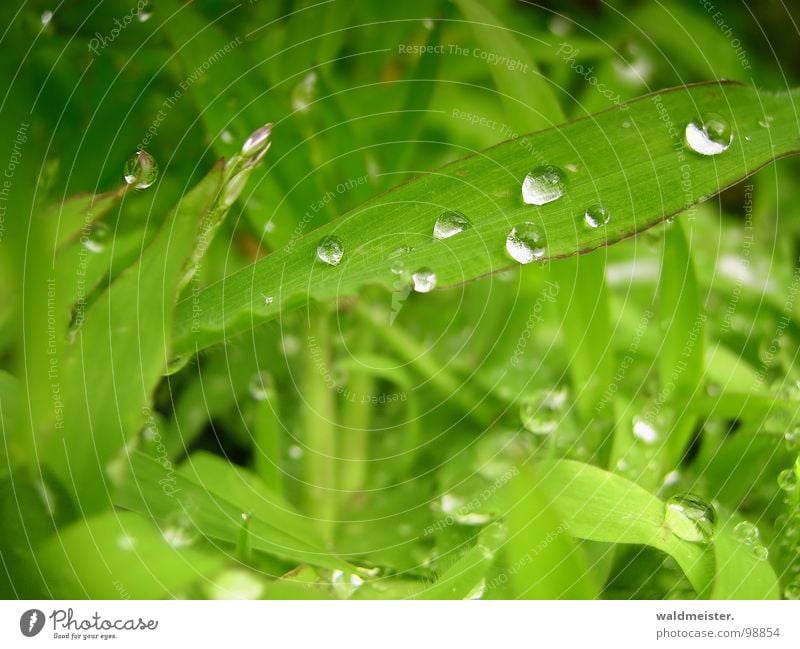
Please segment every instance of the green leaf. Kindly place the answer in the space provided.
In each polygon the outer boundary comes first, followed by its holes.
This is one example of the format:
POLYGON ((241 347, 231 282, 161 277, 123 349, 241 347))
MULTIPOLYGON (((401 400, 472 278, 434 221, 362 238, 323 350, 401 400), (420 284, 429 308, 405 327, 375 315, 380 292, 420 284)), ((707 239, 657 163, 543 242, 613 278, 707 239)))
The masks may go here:
POLYGON ((184 196, 138 261, 121 274, 105 293, 92 303, 73 343, 64 349, 63 367, 55 369, 63 391, 64 415, 45 440, 42 457, 74 492, 86 512, 96 511, 108 503, 104 469, 113 456, 129 443, 144 423, 143 409, 149 404, 151 393, 170 361, 169 338, 179 286, 203 223, 216 211, 215 202, 222 186, 224 168, 220 163, 197 186, 184 196))
POLYGON ((166 522, 180 518, 203 536, 235 545, 242 536, 243 514, 249 515, 250 548, 298 563, 306 563, 327 568, 353 571, 347 563, 330 554, 310 529, 306 518, 297 513, 279 496, 268 489, 257 477, 222 460, 203 455, 193 456, 178 473, 168 461, 159 462, 139 453, 130 456, 130 466, 115 495, 115 504, 166 522))
POLYGON ((593 466, 569 460, 545 462, 539 469, 542 483, 553 493, 554 504, 565 517, 569 534, 577 538, 603 542, 648 545, 671 555, 683 570, 698 593, 706 593, 714 577, 714 554, 704 545, 686 541, 673 534, 665 524, 665 506, 662 501, 634 483, 626 479, 593 466))
POLYGON ((659 398, 673 408, 674 418, 669 435, 659 451, 665 458, 664 468, 668 471, 677 465, 688 444, 696 422, 694 414, 686 409, 686 405, 695 395, 701 384, 704 368, 704 336, 706 316, 701 306, 690 246, 681 223, 676 223, 667 230, 659 289, 661 327, 664 333, 658 356, 660 379, 659 398))
POLYGON ((117 202, 121 199, 128 187, 126 185, 105 193, 73 196, 61 203, 51 206, 42 213, 42 218, 56 223, 58 245, 63 246, 73 239, 78 237, 81 231, 88 228, 93 223, 99 220, 112 209, 117 202))
POLYGON ((362 285, 377 284, 391 290, 396 280, 390 256, 401 243, 414 247, 402 257, 410 271, 425 266, 436 271, 438 288, 445 288, 515 265, 505 253, 505 238, 512 224, 531 220, 538 224, 547 241, 546 259, 555 259, 598 248, 636 234, 735 183, 780 156, 796 153, 800 145, 794 119, 794 95, 769 93, 733 83, 713 83, 669 90, 637 99, 630 104, 502 144, 459 161, 377 197, 339 219, 289 243, 285 247, 179 303, 176 315, 176 346, 180 352, 190 352, 246 330, 311 297, 322 300, 356 292, 362 285), (719 156, 701 156, 682 145, 684 126, 699 114, 719 113, 733 124, 734 138, 729 150, 719 156), (565 169, 569 166, 567 195, 540 208, 524 204, 519 190, 526 173, 543 162, 565 169), (462 211, 472 222, 472 227, 446 241, 432 239, 433 222, 445 209, 462 211), (315 260, 317 243, 326 235, 338 236, 346 249, 342 262, 334 268, 315 260), (583 217, 587 207, 600 201, 611 212, 611 220, 604 228, 586 228, 583 217), (757 126, 765 112, 775 118, 771 130, 757 126), (692 181, 683 192, 674 191, 688 177, 692 181), (274 302, 265 306, 261 293, 274 296, 274 302), (632 122, 634 128, 623 128, 623 122, 632 122))
POLYGON ((212 573, 225 563, 225 556, 193 545, 180 547, 170 544, 154 524, 141 516, 128 512, 109 512, 73 523, 62 529, 38 549, 39 562, 52 596, 57 598, 116 599, 153 599, 179 596, 179 592, 203 576, 212 573))

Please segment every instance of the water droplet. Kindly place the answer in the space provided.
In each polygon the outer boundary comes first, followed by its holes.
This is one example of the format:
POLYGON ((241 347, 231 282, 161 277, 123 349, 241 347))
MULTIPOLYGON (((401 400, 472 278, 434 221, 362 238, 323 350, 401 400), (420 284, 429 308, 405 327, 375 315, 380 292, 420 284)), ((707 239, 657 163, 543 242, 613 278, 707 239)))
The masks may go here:
POLYGON ((292 445, 287 449, 287 453, 290 459, 294 460, 298 460, 302 458, 304 454, 303 449, 298 445, 292 445))
POLYGON ((467 600, 480 600, 485 593, 487 585, 485 579, 481 579, 469 592, 464 599, 467 600))
POLYGON ((588 207, 585 213, 584 220, 586 225, 591 228, 597 228, 608 224, 611 215, 608 209, 599 204, 588 207))
POLYGON ((571 31, 572 25, 563 15, 553 15, 548 22, 548 29, 557 36, 564 37, 571 31))
POLYGON ((627 129, 631 127, 631 122, 627 120, 625 120, 622 124, 622 128, 623 128, 627 129))
POLYGON ((402 245, 389 254, 389 259, 394 259, 406 254, 412 251, 414 249, 410 246, 406 245, 402 245))
POLYGON ((291 356, 297 353, 300 349, 300 343, 297 337, 291 334, 287 333, 282 337, 281 342, 281 346, 283 353, 287 356, 291 356))
POLYGON ((785 445, 788 451, 792 452, 798 450, 800 447, 800 426, 795 426, 785 432, 784 437, 785 445))
POLYGON ((782 470, 778 477, 778 485, 783 491, 792 492, 797 489, 797 474, 794 468, 782 470))
POLYGON ((555 390, 539 390, 524 398, 520 405, 520 416, 523 427, 530 432, 539 435, 548 435, 554 432, 561 420, 562 414, 568 395, 566 388, 555 390))
MULTIPOLYGON (((272 123, 268 123, 254 131, 245 141, 241 150, 242 155, 249 157, 264 152, 266 146, 267 150, 270 146, 269 139, 273 125, 272 123)), ((223 134, 223 140, 225 141, 226 130, 223 134)))
POLYGON ((750 546, 754 545, 758 542, 760 537, 758 528, 754 524, 747 521, 744 521, 737 524, 734 528, 733 536, 739 542, 745 545, 750 546))
POLYGON ((756 560, 763 561, 768 559, 769 553, 768 549, 763 545, 759 544, 751 546, 751 554, 756 560))
POLYGON ((259 371, 251 379, 248 388, 251 397, 257 401, 263 401, 269 399, 274 393, 274 380, 271 374, 265 371, 259 371))
POLYGON ((677 537, 693 542, 708 543, 712 540, 716 518, 716 514, 712 505, 699 497, 691 494, 681 494, 670 497, 666 504, 665 524, 677 537))
POLYGON ((344 253, 344 249, 341 240, 334 236, 330 235, 323 238, 319 243, 316 250, 317 257, 325 263, 332 266, 336 266, 340 263, 344 253))
POLYGON ((151 18, 153 14, 153 10, 148 1, 140 4, 140 8, 137 14, 138 21, 141 23, 147 22, 151 18))
POLYGON ((440 215, 434 226, 433 237, 438 240, 448 239, 460 233, 472 225, 465 215, 456 211, 448 211, 440 215))
POLYGON ((40 17, 41 23, 43 26, 49 24, 53 17, 53 12, 49 10, 47 10, 42 13, 40 17))
POLYGON ((686 143, 691 150, 707 156, 720 154, 727 150, 732 143, 734 135, 727 121, 718 115, 709 115, 700 120, 695 120, 687 124, 685 131, 686 143))
POLYGON ((770 129, 773 124, 774 120, 773 116, 766 115, 766 116, 758 121, 758 125, 764 128, 770 129))
POLYGON ((363 585, 364 581, 360 576, 354 573, 346 573, 340 570, 334 570, 331 577, 331 582, 332 588, 337 597, 341 599, 348 599, 363 585))
POLYGON ((137 189, 145 189, 151 186, 155 181, 158 175, 158 167, 154 159, 150 154, 143 150, 139 150, 125 163, 124 170, 124 179, 127 184, 137 189))
POLYGON ((422 293, 427 293, 431 291, 436 287, 437 281, 437 277, 435 273, 432 269, 425 267, 419 269, 412 274, 413 289, 417 292, 422 293))
POLYGON ((396 275, 404 275, 407 271, 406 265, 401 261, 397 260, 392 264, 391 268, 391 272, 396 275))
POLYGON ((187 514, 183 512, 175 512, 167 518, 161 530, 162 536, 167 543, 174 548, 180 548, 189 546, 196 542, 199 537, 199 533, 196 527, 192 523, 187 514))
POLYGON ((784 590, 784 598, 788 600, 796 600, 800 599, 800 580, 794 580, 787 585, 784 590))
POLYGON ((620 57, 612 59, 612 65, 620 79, 624 82, 631 85, 646 85, 650 79, 653 69, 653 64, 639 45, 635 43, 629 43, 622 47, 619 53, 620 57))
POLYGON ((231 132, 227 130, 224 130, 220 135, 220 139, 225 143, 231 143, 233 140, 233 136, 231 132))
POLYGON ((559 168, 551 166, 541 166, 532 170, 525 178, 522 185, 522 195, 524 203, 541 206, 561 198, 566 193, 567 181, 566 174, 559 168))
POLYGON ((469 526, 485 525, 492 520, 491 514, 474 510, 478 503, 473 499, 469 501, 458 495, 451 493, 446 493, 441 496, 440 505, 441 511, 458 524, 469 526))
POLYGON ((105 222, 97 222, 92 225, 87 237, 82 237, 81 242, 85 249, 93 253, 100 253, 105 249, 112 236, 112 230, 105 222))
POLYGON ((128 551, 133 550, 136 545, 136 538, 131 536, 126 533, 122 533, 117 539, 117 546, 124 551, 128 551))
POLYGON ((253 600, 261 598, 265 589, 263 582, 253 573, 242 568, 233 568, 225 571, 217 577, 209 587, 209 598, 216 600, 253 600))
POLYGON ((307 112, 310 106, 314 101, 316 95, 317 77, 316 72, 312 71, 305 76, 302 81, 295 86, 292 92, 291 99, 291 103, 294 110, 303 113, 307 112))
POLYGON ((528 264, 534 261, 543 258, 546 252, 546 243, 544 237, 535 224, 531 222, 524 222, 513 227, 507 236, 506 241, 506 249, 508 253, 513 259, 521 264, 528 264))
POLYGON ((647 421, 635 416, 633 424, 633 434, 635 438, 649 445, 656 443, 659 439, 659 435, 656 429, 647 421))
POLYGON ((264 306, 268 306, 272 304, 274 301, 274 297, 270 296, 267 295, 262 293, 261 296, 262 297, 264 306))

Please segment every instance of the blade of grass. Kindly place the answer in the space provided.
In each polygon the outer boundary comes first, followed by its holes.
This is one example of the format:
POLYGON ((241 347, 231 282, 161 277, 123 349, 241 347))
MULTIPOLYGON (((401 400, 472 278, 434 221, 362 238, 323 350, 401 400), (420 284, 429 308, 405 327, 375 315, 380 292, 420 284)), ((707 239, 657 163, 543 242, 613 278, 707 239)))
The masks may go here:
POLYGON ((776 158, 796 152, 800 147, 794 115, 795 94, 771 94, 736 84, 715 83, 670 90, 633 100, 624 111, 616 108, 529 136, 523 142, 511 140, 415 180, 371 200, 367 204, 203 290, 191 300, 179 303, 176 315, 176 349, 189 353, 241 332, 311 298, 324 299, 355 293, 361 285, 374 284, 392 290, 396 281, 390 256, 403 241, 415 247, 402 257, 407 268, 431 267, 437 274, 437 286, 443 289, 516 264, 505 253, 504 242, 511 225, 532 219, 546 236, 546 259, 562 258, 604 246, 642 231, 735 183, 776 158), (682 165, 675 165, 676 147, 681 146, 684 125, 706 111, 725 114, 735 125, 733 142, 726 153, 711 158, 687 150, 682 165), (520 183, 531 169, 529 146, 551 164, 563 168, 579 161, 581 168, 568 177, 568 192, 563 198, 538 208, 522 203, 520 183), (453 238, 442 241, 431 238, 433 223, 444 210, 458 210, 468 216, 474 225, 453 238), (316 245, 325 234, 339 237, 346 252, 336 268, 316 261, 316 245), (600 200, 613 216, 604 228, 586 228, 583 220, 585 209, 600 200), (762 129, 756 124, 766 111, 774 117, 773 129, 762 129), (675 191, 685 173, 695 181, 686 193, 675 191), (624 119, 637 121, 638 129, 622 128, 624 119), (267 306, 260 297, 261 291, 276 298, 267 306), (199 322, 192 317, 192 308, 200 307, 199 322))
POLYGON ((683 570, 698 593, 708 593, 714 578, 714 551, 706 546, 681 539, 665 526, 665 504, 642 488, 626 479, 590 465, 568 460, 545 462, 539 469, 542 483, 549 489, 557 508, 565 517, 569 534, 577 538, 610 543, 622 543, 652 546, 672 556, 683 570))

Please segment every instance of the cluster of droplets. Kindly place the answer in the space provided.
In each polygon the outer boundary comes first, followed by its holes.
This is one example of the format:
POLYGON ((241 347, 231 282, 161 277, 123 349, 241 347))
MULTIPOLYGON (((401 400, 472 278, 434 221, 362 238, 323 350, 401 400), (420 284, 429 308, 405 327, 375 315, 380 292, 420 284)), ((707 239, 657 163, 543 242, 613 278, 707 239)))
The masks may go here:
MULTIPOLYGON (((785 512, 776 521, 775 525, 781 547, 789 562, 787 574, 787 582, 784 588, 784 598, 789 599, 800 599, 800 488, 798 484, 798 476, 800 472, 800 455, 797 455, 793 466, 781 471, 778 476, 778 486, 784 498, 785 512)), ((796 451, 798 440, 798 430, 795 426, 787 436, 787 447, 796 451)))
POLYGON ((761 542, 760 533, 756 525, 748 521, 743 521, 734 526, 734 537, 736 541, 750 549, 752 556, 760 561, 766 560, 769 555, 768 549, 761 542))

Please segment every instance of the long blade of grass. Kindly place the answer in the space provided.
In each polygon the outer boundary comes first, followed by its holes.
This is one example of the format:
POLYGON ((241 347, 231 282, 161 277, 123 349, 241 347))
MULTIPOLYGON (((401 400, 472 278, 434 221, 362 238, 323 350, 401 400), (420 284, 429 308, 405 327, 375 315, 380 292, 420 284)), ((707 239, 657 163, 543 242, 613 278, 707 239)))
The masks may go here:
POLYGON ((429 267, 436 271, 438 288, 446 288, 516 264, 505 254, 505 239, 511 226, 522 221, 535 221, 546 238, 546 259, 555 259, 598 248, 636 234, 735 183, 780 156, 796 153, 800 146, 794 114, 795 94, 773 94, 736 84, 711 83, 665 91, 633 101, 624 109, 618 108, 502 144, 452 164, 399 187, 307 235, 180 303, 176 315, 176 349, 192 352, 248 329, 311 297, 319 300, 354 293, 364 284, 377 284, 391 290, 396 282, 391 254, 402 243, 415 247, 402 258, 408 269, 429 267), (578 163, 576 172, 569 172, 567 195, 540 208, 522 203, 520 184, 533 165, 531 150, 548 163, 563 169, 578 163), (682 148, 683 126, 708 111, 724 115, 734 126, 734 139, 728 150, 720 156, 703 156, 682 148), (471 220, 472 228, 442 242, 431 237, 434 221, 445 210, 459 210, 471 220), (340 238, 346 251, 340 264, 334 268, 316 260, 316 246, 326 234, 340 238), (585 208, 601 201, 613 216, 604 228, 585 228, 585 208), (775 119, 770 130, 757 126, 765 111, 775 119), (635 122, 637 128, 623 128, 623 121, 635 122), (261 293, 275 297, 266 305, 261 293), (683 184, 686 191, 672 191, 683 184), (199 319, 192 315, 199 306, 199 319))

